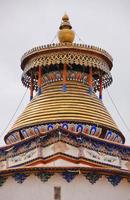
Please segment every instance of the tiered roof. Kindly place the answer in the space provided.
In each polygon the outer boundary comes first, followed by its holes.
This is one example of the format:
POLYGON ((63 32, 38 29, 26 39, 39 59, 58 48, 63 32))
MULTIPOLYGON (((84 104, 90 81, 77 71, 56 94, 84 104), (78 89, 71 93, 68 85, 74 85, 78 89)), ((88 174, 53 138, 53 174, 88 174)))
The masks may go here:
MULTIPOLYGON (((109 86, 112 82, 111 70, 113 65, 111 56, 105 51, 99 48, 82 44, 77 44, 73 43, 75 34, 66 14, 62 19, 62 21, 58 35, 60 43, 37 47, 25 53, 21 60, 21 67, 23 71, 22 78, 23 84, 30 89, 30 102, 22 113, 18 118, 10 130, 5 137, 5 141, 8 145, 0 149, 0 161, 1 159, 0 170, 1 174, 9 175, 13 173, 23 173, 23 170, 28 173, 37 171, 37 173, 50 173, 50 177, 54 173, 63 173, 64 177, 74 177, 77 173, 89 174, 93 180, 92 172, 98 173, 95 177, 99 178, 102 174, 107 176, 112 181, 120 182, 121 178, 125 177, 129 179, 130 175, 130 147, 123 145, 125 138, 121 132, 105 107, 102 100, 102 90, 109 86), (34 90, 36 93, 35 97, 33 94, 34 90), (96 93, 99 92, 99 99, 96 93)), ((26 178, 26 174, 23 176, 26 178)))

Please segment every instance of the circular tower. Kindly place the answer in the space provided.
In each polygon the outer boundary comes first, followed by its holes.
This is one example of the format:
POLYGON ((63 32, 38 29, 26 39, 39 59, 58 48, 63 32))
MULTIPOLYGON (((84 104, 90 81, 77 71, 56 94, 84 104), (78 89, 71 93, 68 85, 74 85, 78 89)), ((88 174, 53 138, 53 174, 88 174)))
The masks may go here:
POLYGON ((72 131, 76 134, 80 132, 107 140, 108 140, 120 143, 124 143, 125 139, 103 104, 102 99, 102 91, 112 83, 112 77, 110 72, 112 68, 112 57, 104 50, 98 47, 74 43, 75 34, 70 23, 67 15, 64 15, 59 29, 58 35, 59 43, 46 45, 33 48, 24 54, 21 60, 21 68, 23 71, 22 78, 22 82, 25 87, 30 88, 30 103, 16 121, 11 129, 5 137, 5 141, 7 144, 14 143, 42 132, 43 134, 52 129, 56 129, 59 127, 72 131), (96 94, 97 90, 100 93, 98 98, 96 94), (32 95, 36 90, 36 96, 32 95))
POLYGON ((64 15, 59 29, 58 36, 59 43, 46 45, 33 48, 23 55, 21 62, 21 69, 23 70, 22 79, 22 84, 30 90, 30 102, 9 131, 4 138, 7 145, 0 148, 0 187, 0 198, 8 200, 12 199, 15 200, 37 200, 68 200, 73 199, 78 200, 91 199, 95 200, 99 199, 104 200, 116 199, 121 200, 125 198, 129 199, 130 194, 129 190, 130 186, 130 147, 124 145, 125 139, 121 132, 105 107, 102 100, 102 91, 109 86, 112 82, 111 70, 113 65, 111 56, 104 50, 98 47, 74 43, 75 34, 69 21, 69 17, 64 15), (113 187, 117 186, 116 190, 113 187))

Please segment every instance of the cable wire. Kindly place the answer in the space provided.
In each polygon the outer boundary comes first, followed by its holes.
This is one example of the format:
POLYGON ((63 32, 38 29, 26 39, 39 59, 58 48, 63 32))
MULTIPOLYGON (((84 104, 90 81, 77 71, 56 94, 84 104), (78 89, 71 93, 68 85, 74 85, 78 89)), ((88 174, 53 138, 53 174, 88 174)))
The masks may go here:
MULTIPOLYGON (((107 88, 107 92, 109 97, 117 112, 121 120, 128 132, 130 132, 130 130, 125 121, 118 109, 111 96, 107 88)), ((83 43, 85 43, 78 35, 75 31, 75 33, 76 35, 80 42, 81 41, 83 43)))
POLYGON ((56 34, 50 43, 52 44, 56 38, 57 36, 57 34, 56 34))
POLYGON ((9 126, 17 112, 22 103, 25 96, 27 92, 28 88, 27 88, 22 98, 21 99, 21 100, 16 109, 14 113, 9 121, 6 126, 4 130, 3 130, 1 135, 0 136, 1 138, 5 133, 5 132, 9 126))
POLYGON ((86 43, 79 37, 79 36, 75 31, 75 34, 79 40, 80 41, 84 44, 86 43))
POLYGON ((107 88, 106 92, 107 91, 109 97, 117 112, 121 120, 128 132, 130 132, 130 130, 125 121, 118 109, 111 96, 107 88))

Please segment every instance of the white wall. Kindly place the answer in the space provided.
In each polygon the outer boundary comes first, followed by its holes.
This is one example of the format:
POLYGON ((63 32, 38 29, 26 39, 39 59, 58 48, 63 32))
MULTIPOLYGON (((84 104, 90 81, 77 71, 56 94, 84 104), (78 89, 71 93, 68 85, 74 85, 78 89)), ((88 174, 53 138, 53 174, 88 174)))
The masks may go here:
POLYGON ((61 186, 61 200, 130 200, 130 183, 127 182, 127 180, 122 180, 119 184, 119 185, 114 187, 104 177, 100 179, 93 185, 81 175, 76 176, 75 179, 68 183, 59 175, 55 175, 48 180, 49 181, 44 183, 34 175, 30 175, 22 184, 17 183, 12 177, 8 178, 8 179, 0 189, 0 200, 53 200, 54 198, 54 186, 61 186))

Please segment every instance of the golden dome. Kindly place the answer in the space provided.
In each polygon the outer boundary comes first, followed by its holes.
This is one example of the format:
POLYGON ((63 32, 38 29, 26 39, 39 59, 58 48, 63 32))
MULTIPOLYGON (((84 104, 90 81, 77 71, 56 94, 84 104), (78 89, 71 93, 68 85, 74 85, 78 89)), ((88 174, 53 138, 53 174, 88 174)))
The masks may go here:
POLYGON ((118 128, 108 112, 101 101, 99 100, 95 94, 91 95, 88 92, 87 94, 87 90, 86 86, 81 83, 73 81, 74 82, 68 81, 67 84, 67 91, 65 92, 62 91, 62 83, 63 82, 59 81, 48 85, 43 86, 43 91, 41 95, 39 96, 34 97, 34 98, 28 105, 24 111, 16 121, 12 128, 10 132, 14 131, 13 130, 22 128, 33 125, 44 123, 54 122, 61 121, 81 121, 88 123, 88 122, 92 123, 113 129, 119 131, 118 128))
POLYGON ((61 44, 62 43, 67 42, 72 43, 74 40, 75 34, 73 30, 72 31, 72 26, 70 24, 68 15, 65 14, 62 18, 62 21, 60 27, 59 26, 60 31, 58 33, 58 38, 61 44))

